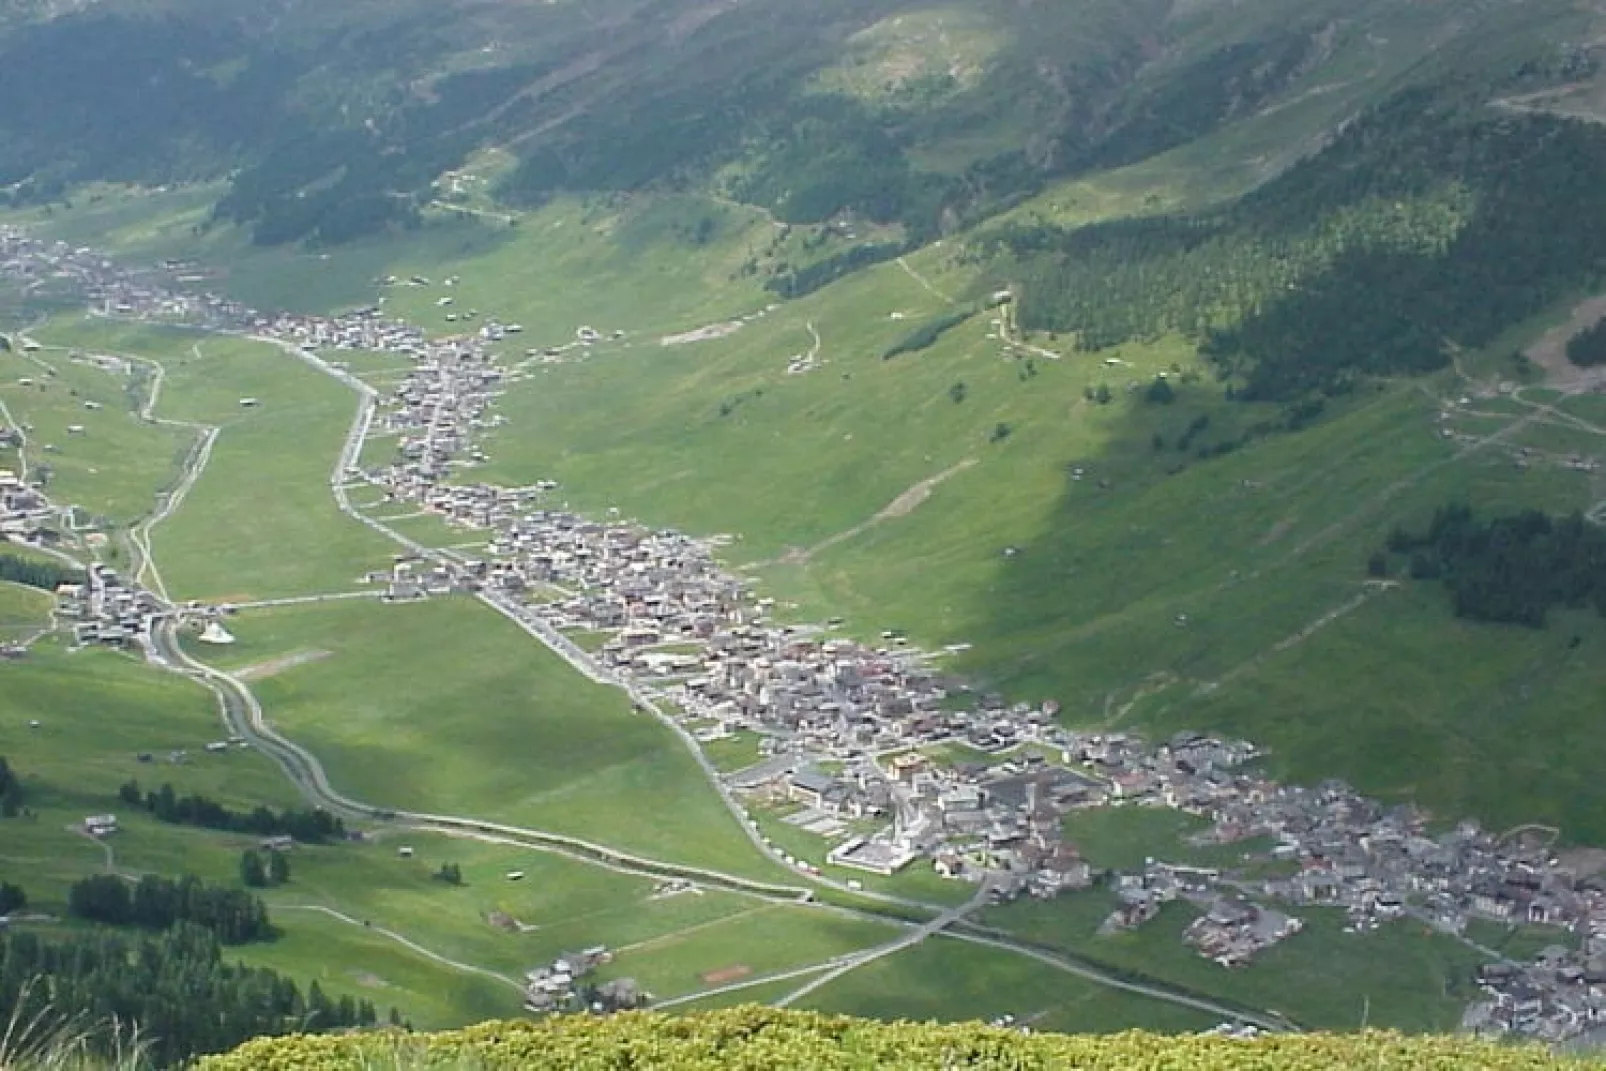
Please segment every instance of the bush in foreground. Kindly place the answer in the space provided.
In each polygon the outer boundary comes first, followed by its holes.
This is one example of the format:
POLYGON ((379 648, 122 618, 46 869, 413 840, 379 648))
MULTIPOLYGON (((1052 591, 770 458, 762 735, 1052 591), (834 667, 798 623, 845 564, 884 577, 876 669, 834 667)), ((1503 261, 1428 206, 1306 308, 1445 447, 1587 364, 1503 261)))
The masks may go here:
POLYGON ((1447 1037, 1407 1037, 1389 1033, 1283 1036, 1244 1041, 1199 1036, 1169 1037, 1135 1032, 1103 1036, 1029 1035, 972 1024, 943 1025, 881 1022, 751 1006, 681 1017, 636 1012, 606 1018, 566 1017, 533 1022, 490 1023, 437 1035, 330 1035, 259 1039, 231 1053, 202 1060, 197 1071, 361 1071, 424 1068, 482 1071, 658 1069, 665 1071, 743 1071, 995 1068, 1091 1071, 1313 1071, 1338 1067, 1360 1071, 1600 1071, 1602 1064, 1561 1057, 1537 1047, 1500 1046, 1447 1037))

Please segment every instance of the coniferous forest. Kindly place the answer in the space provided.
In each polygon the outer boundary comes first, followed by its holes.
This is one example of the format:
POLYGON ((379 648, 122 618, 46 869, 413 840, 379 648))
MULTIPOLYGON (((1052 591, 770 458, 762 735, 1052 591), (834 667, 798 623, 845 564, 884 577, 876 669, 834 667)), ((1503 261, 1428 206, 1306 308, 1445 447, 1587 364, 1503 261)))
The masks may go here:
POLYGON ((1023 278, 1022 327, 1073 333, 1087 350, 1178 332, 1193 338, 1244 400, 1287 400, 1314 393, 1343 394, 1365 376, 1430 371, 1446 365, 1451 345, 1474 348, 1606 274, 1606 151, 1606 130, 1581 122, 1534 116, 1497 116, 1468 104, 1452 89, 1406 91, 1350 125, 1324 150, 1224 210, 1198 215, 1134 219, 1073 229, 1017 222, 993 230, 976 248, 983 255, 1007 254, 1023 278))
POLYGON ((120 787, 119 796, 124 803, 141 807, 163 822, 263 836, 287 835, 302 843, 321 844, 344 839, 345 827, 341 819, 321 809, 275 811, 261 805, 248 812, 233 811, 217 801, 198 794, 178 796, 170 784, 163 784, 160 790, 142 792, 137 781, 131 780, 120 787))
POLYGON ((0 580, 51 591, 61 584, 82 582, 83 577, 81 573, 53 563, 36 561, 8 554, 0 554, 0 580))
POLYGON ((1534 510, 1481 520, 1466 504, 1456 503, 1438 509, 1425 532, 1413 533, 1398 527, 1390 534, 1386 549, 1373 557, 1371 572, 1388 572, 1395 558, 1404 559, 1406 572, 1415 580, 1440 580, 1451 593, 1456 616, 1476 621, 1510 623, 1543 629, 1549 611, 1558 607, 1579 608, 1593 605, 1606 616, 1606 532, 1577 513, 1558 519, 1534 510))
POLYGON ((102 874, 81 879, 69 888, 68 911, 77 918, 113 926, 135 926, 150 930, 168 930, 182 923, 194 924, 215 935, 222 944, 231 945, 272 939, 276 934, 262 900, 242 890, 210 885, 190 874, 176 880, 148 874, 132 885, 117 875, 102 874))
POLYGON ((1580 367, 1591 367, 1606 364, 1606 318, 1591 327, 1584 330, 1569 341, 1566 350, 1566 356, 1571 363, 1580 367))
POLYGON ((305 993, 291 980, 271 970, 225 963, 218 937, 203 927, 182 923, 164 932, 132 938, 104 931, 45 937, 34 932, 0 932, 0 1004, 15 1011, 15 1021, 69 1021, 94 1028, 103 1049, 115 1046, 110 1024, 139 1023, 139 1038, 150 1045, 150 1057, 157 1066, 175 1066, 197 1054, 225 1051, 257 1035, 325 1031, 376 1023, 374 1005, 345 996, 332 1000, 315 982, 305 993))

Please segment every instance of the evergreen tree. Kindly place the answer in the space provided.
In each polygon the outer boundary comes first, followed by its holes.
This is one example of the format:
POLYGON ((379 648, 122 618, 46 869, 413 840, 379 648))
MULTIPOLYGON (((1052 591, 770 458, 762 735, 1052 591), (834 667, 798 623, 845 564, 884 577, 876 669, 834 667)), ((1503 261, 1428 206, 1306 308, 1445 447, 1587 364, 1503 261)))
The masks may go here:
POLYGON ((92 1024, 88 1039, 92 1053, 111 1053, 116 1041, 102 1025, 114 1021, 138 1027, 141 1037, 150 1043, 149 1062, 156 1067, 181 1067, 197 1054, 229 1050, 254 1036, 371 1025, 378 1017, 370 1003, 324 1005, 319 1023, 308 1021, 302 992, 292 980, 269 970, 225 962, 218 938, 206 929, 182 922, 167 931, 134 939, 106 931, 46 934, 0 930, 0 1004, 25 1023, 40 1015, 92 1024))
POLYGON ((284 852, 276 851, 268 853, 268 878, 274 884, 282 884, 290 880, 291 868, 289 858, 284 852))
POLYGON ((258 888, 265 887, 268 883, 268 873, 259 854, 255 851, 249 850, 242 853, 240 864, 241 881, 249 888, 258 888))

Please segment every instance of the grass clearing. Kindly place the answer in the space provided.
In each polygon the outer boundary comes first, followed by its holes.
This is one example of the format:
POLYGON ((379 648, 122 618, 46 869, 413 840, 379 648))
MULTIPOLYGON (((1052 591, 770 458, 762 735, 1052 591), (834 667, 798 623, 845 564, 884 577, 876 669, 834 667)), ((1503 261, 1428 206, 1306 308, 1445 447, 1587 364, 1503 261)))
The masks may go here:
POLYGON ((857 969, 804 998, 805 1007, 826 1012, 846 1012, 886 1019, 929 1020, 991 1020, 1008 1014, 1034 1029, 1074 1032, 1115 1032, 1140 1026, 1162 1032, 1198 1031, 1216 1024, 1212 1017, 1152 999, 1117 992, 1016 954, 940 936, 857 969))
POLYGON ((706 742, 702 746, 704 753, 720 772, 727 773, 743 769, 757 764, 764 758, 759 746, 763 735, 747 730, 742 730, 728 736, 706 742))
POLYGON ((1191 866, 1228 868, 1245 860, 1246 853, 1266 847, 1263 841, 1237 845, 1195 846, 1187 842, 1186 836, 1209 828, 1209 823, 1192 815, 1171 809, 1127 806, 1097 808, 1071 811, 1061 823, 1066 838, 1076 845, 1091 866, 1124 871, 1141 871, 1147 858, 1191 866))
POLYGON ((153 532, 153 550, 172 594, 181 598, 267 598, 350 589, 364 571, 385 565, 389 548, 383 539, 339 513, 326 484, 349 425, 356 402, 346 388, 270 346, 243 340, 192 335, 175 338, 172 331, 89 322, 77 328, 58 328, 58 334, 98 341, 113 352, 136 354, 160 362, 166 370, 159 416, 221 428, 212 456, 182 508, 153 532), (248 397, 259 403, 250 409, 240 405, 248 397))
MULTIPOLYGON (((0 640, 14 640, 28 636, 49 623, 54 600, 48 592, 18 584, 0 581, 0 640)), ((4 553, 4 548, 0 546, 0 553, 4 553)))
POLYGON ((568 833, 653 856, 765 878, 777 873, 751 848, 681 745, 649 716, 635 714, 621 692, 588 683, 514 625, 472 599, 451 599, 399 605, 353 602, 249 613, 230 623, 240 642, 226 652, 201 651, 199 655, 239 667, 311 646, 332 654, 260 682, 257 691, 275 725, 321 756, 335 784, 369 802, 443 813, 466 813, 568 833))
POLYGON ((897 927, 815 909, 771 905, 754 908, 720 922, 679 935, 672 934, 652 944, 619 953, 605 971, 609 977, 633 977, 658 998, 687 995, 725 983, 720 980, 744 967, 752 978, 817 963, 895 939, 897 927))
POLYGON ((1037 944, 1061 949, 1099 963, 1136 971, 1194 992, 1281 1013, 1312 1029, 1354 1030, 1368 1013, 1371 1027, 1416 1032, 1453 1032, 1466 1002, 1475 995, 1474 970, 1485 959, 1458 942, 1413 922, 1399 922, 1366 934, 1343 933, 1343 912, 1331 909, 1302 909, 1296 913, 1306 921, 1305 930, 1259 955, 1247 968, 1233 970, 1220 967, 1181 943, 1182 932, 1196 913, 1180 901, 1164 906, 1159 917, 1135 931, 1098 937, 1097 925, 1115 904, 1108 891, 1094 890, 1049 901, 1023 901, 986 911, 981 920, 1037 944))
POLYGON ((0 352, 0 401, 27 430, 26 461, 30 471, 48 468, 47 493, 57 502, 76 505, 103 524, 125 526, 151 511, 156 493, 175 482, 180 461, 192 438, 179 431, 147 424, 137 419, 133 379, 70 359, 66 350, 44 350, 32 356, 39 362, 24 360, 19 354, 0 352))

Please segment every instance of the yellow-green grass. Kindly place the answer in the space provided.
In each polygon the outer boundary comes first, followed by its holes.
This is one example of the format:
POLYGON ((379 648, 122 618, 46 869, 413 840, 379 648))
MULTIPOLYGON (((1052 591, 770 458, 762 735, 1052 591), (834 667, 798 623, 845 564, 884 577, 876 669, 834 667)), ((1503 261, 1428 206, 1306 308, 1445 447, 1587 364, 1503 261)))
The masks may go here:
MULTIPOLYGON (((404 918, 402 911, 370 911, 371 900, 387 891, 370 889, 376 870, 360 861, 377 849, 346 846, 315 848, 300 846, 292 856, 292 880, 265 893, 271 917, 281 935, 272 942, 230 948, 229 958, 283 970, 304 985, 316 979, 327 989, 373 1000, 382 1009, 391 1004, 421 1025, 462 1025, 488 1016, 514 1014, 519 1007, 518 992, 509 985, 440 962, 366 926, 363 920, 397 933, 430 952, 478 965, 474 955, 458 956, 462 933, 491 932, 486 922, 452 910, 452 890, 438 883, 433 910, 420 908, 404 918), (327 905, 352 922, 304 906, 309 904, 327 905), (370 973, 392 984, 388 987, 373 986, 370 973)), ((256 838, 170 826, 126 809, 119 811, 120 830, 101 846, 62 827, 75 817, 48 810, 25 829, 0 823, 0 842, 6 849, 0 860, 7 880, 20 881, 36 907, 53 913, 64 910, 66 885, 87 875, 106 871, 109 857, 117 874, 195 874, 211 882, 230 886, 238 882, 240 852, 256 847, 256 838)))
POLYGON ((1511 445, 1538 450, 1552 455, 1575 456, 1586 458, 1599 456, 1606 447, 1606 437, 1597 432, 1567 424, 1546 422, 1529 425, 1511 437, 1511 445))
POLYGON ((571 341, 578 325, 649 332, 687 327, 765 304, 760 278, 734 279, 743 262, 769 244, 773 230, 760 211, 688 194, 654 194, 589 201, 566 196, 521 217, 517 226, 433 212, 421 230, 352 242, 333 251, 256 247, 237 228, 217 227, 200 237, 190 231, 215 187, 200 187, 170 197, 135 188, 106 189, 99 204, 80 203, 69 211, 14 213, 7 217, 46 234, 105 248, 133 264, 174 255, 197 258, 217 273, 195 287, 224 293, 260 308, 322 313, 386 299, 387 309, 441 335, 471 329, 488 317, 525 324, 524 346, 542 346, 571 341), (705 217, 715 220, 714 234, 708 243, 696 246, 684 235, 705 217), (429 287, 383 287, 378 280, 388 275, 429 277, 429 287), (447 323, 443 315, 474 308, 482 319, 462 324, 447 323), (434 304, 445 293, 456 297, 450 311, 434 304), (444 290, 440 281, 453 274, 461 277, 455 289, 444 290))
POLYGON ((324 991, 337 997, 346 994, 373 1002, 382 1018, 394 1006, 405 1021, 421 1029, 441 1029, 520 1013, 521 998, 514 989, 491 978, 441 965, 368 928, 310 912, 279 912, 273 917, 287 932, 272 943, 251 945, 231 951, 231 958, 250 965, 277 969, 306 984, 316 981, 324 991))
POLYGON ((0 353, 0 398, 17 422, 30 426, 25 454, 30 472, 47 465, 51 474, 46 491, 57 504, 78 506, 90 516, 125 526, 151 510, 156 492, 175 481, 180 458, 192 439, 181 432, 144 423, 136 418, 130 379, 70 360, 65 352, 50 350, 33 355, 56 372, 54 376, 14 353, 0 353), (32 386, 21 386, 19 379, 32 379, 32 386), (83 428, 81 433, 68 432, 74 426, 83 428), (85 403, 102 406, 87 410, 85 403))
POLYGON ((174 597, 244 600, 349 590, 366 571, 385 565, 391 550, 384 539, 339 512, 326 483, 354 413, 354 396, 338 383, 270 346, 229 339, 208 339, 161 359, 168 372, 160 407, 162 416, 221 427, 211 458, 181 509, 153 533, 153 554, 174 597), (256 398, 256 408, 241 407, 241 398, 256 398))
MULTIPOLYGON (((239 852, 257 846, 251 836, 164 824, 117 798, 118 786, 133 776, 148 790, 170 782, 179 793, 200 792, 235 808, 305 806, 279 771, 254 751, 208 754, 202 746, 221 732, 214 700, 199 687, 108 651, 72 652, 45 643, 29 659, 0 666, 4 686, 0 690, 0 752, 24 780, 30 816, 0 821, 0 875, 22 884, 38 907, 59 912, 71 882, 109 868, 128 875, 192 873, 226 885, 237 881, 239 852), (102 845, 76 831, 85 814, 117 813, 122 828, 102 845), (169 762, 169 752, 182 747, 189 753, 182 764, 169 762), (140 752, 152 753, 154 762, 138 762, 140 752)), ((662 937, 748 909, 746 898, 716 893, 653 899, 654 882, 530 850, 395 831, 378 845, 298 846, 292 857, 292 881, 265 893, 276 921, 287 933, 283 944, 240 950, 242 958, 283 967, 302 979, 336 976, 380 946, 359 935, 356 961, 329 956, 322 936, 343 924, 306 906, 321 906, 400 934, 435 953, 513 976, 566 950, 597 944, 617 945, 662 937), (497 910, 537 928, 530 933, 505 933, 487 920, 497 910), (431 877, 448 860, 462 867, 465 885, 454 888, 431 877), (525 881, 507 881, 511 870, 524 871, 525 881), (403 860, 396 849, 405 843, 414 856, 403 860)), ((407 992, 384 997, 353 990, 432 1024, 460 1023, 516 1010, 517 1002, 491 1008, 457 984, 459 972, 443 968, 397 946, 386 962, 433 990, 430 1004, 407 992)))
POLYGON ((856 969, 805 997, 801 1006, 827 1012, 847 1012, 885 1019, 926 1021, 989 1020, 1008 1014, 1037 1031, 1117 1032, 1141 1026, 1166 1033, 1205 1030, 1218 1021, 1208 1015, 1162 1001, 1113 990, 1017 954, 938 935, 914 947, 856 969))
POLYGON ((1147 857, 1184 865, 1229 868, 1244 863, 1252 850, 1262 855, 1269 845, 1263 840, 1230 845, 1195 846, 1184 838, 1209 827, 1209 822, 1172 809, 1128 806, 1077 810, 1067 815, 1061 824, 1066 838, 1078 847, 1082 855, 1093 867, 1126 871, 1141 870, 1147 857))
MULTIPOLYGON (((33 588, 0 580, 0 638, 14 639, 30 635, 48 623, 53 600, 49 593, 33 588)), ((4 546, 0 546, 0 553, 6 553, 4 546)))
POLYGON ((318 356, 332 365, 342 368, 363 381, 378 385, 383 382, 393 382, 413 370, 415 364, 404 355, 380 351, 341 348, 322 350, 318 356))
POLYGON ((1116 906, 1114 897, 1101 889, 1046 901, 1024 900, 984 912, 981 922, 1008 930, 1026 941, 1237 1004, 1281 1013, 1308 1028, 1349 1031, 1365 1025, 1419 1032, 1454 1031, 1467 1001, 1476 996, 1475 969, 1485 958, 1459 942, 1411 921, 1396 922, 1365 934, 1343 933, 1344 913, 1334 909, 1299 909, 1305 930, 1257 955, 1248 967, 1236 970, 1219 967, 1182 943, 1182 932, 1197 912, 1182 902, 1166 905, 1156 919, 1134 931, 1102 936, 1096 933, 1099 923, 1116 906))
POLYGON ((703 751, 720 772, 731 772, 754 765, 761 760, 760 743, 762 736, 754 732, 743 730, 726 737, 710 741, 702 745, 703 751))
POLYGON ((305 650, 330 651, 330 656, 296 666, 253 685, 275 725, 320 755, 337 786, 366 802, 437 813, 469 814, 583 837, 668 860, 772 878, 777 872, 750 846, 675 736, 648 716, 634 713, 622 692, 591 684, 494 611, 467 598, 392 605, 362 602, 286 608, 241 616, 230 624, 241 642, 220 656, 211 650, 197 652, 237 667, 305 650))
POLYGON ((296 802, 297 795, 271 762, 251 751, 231 749, 225 754, 206 754, 203 745, 227 736, 213 695, 182 677, 158 673, 133 657, 101 649, 70 650, 55 641, 36 645, 26 658, 0 665, 0 717, 5 743, 1 749, 26 776, 39 778, 85 814, 111 809, 120 785, 132 776, 155 787, 159 781, 171 781, 179 791, 198 791, 233 805, 296 802), (167 762, 169 752, 185 749, 188 760, 178 765, 167 762), (140 753, 153 754, 155 763, 137 762, 140 753), (39 720, 39 729, 28 729, 30 720, 39 720))
MULTIPOLYGON (((156 528, 151 542, 165 582, 174 597, 249 599, 350 589, 365 570, 385 564, 390 549, 384 539, 339 513, 326 484, 354 412, 355 400, 345 387, 271 346, 164 327, 83 318, 54 320, 42 337, 61 344, 157 362, 165 371, 157 417, 221 428, 208 463, 180 511, 156 528), (241 407, 242 398, 257 398, 257 408, 241 407)), ((134 488, 143 454, 132 451, 105 460, 101 477, 134 488)), ((161 432, 191 444, 200 433, 162 427, 161 432)), ((150 390, 151 370, 141 368, 142 390, 150 390)), ((133 394, 127 393, 123 405, 134 406, 133 394)))
MULTIPOLYGON (((1275 436, 1206 463, 1174 449, 1184 426, 1199 413, 1213 420, 1194 445, 1215 445, 1275 411, 1223 402, 1215 388, 1183 385, 1174 406, 1149 405, 1124 389, 1190 357, 1177 339, 1111 354, 1132 366, 1106 367, 1103 354, 1036 360, 1037 376, 1000 357, 985 314, 952 331, 928 350, 882 362, 884 348, 946 305, 893 263, 803 299, 721 341, 617 355, 539 372, 505 399, 511 430, 492 434, 490 474, 510 482, 556 477, 571 502, 594 513, 615 506, 650 523, 742 535, 728 552, 735 562, 776 561, 758 571, 770 591, 814 618, 843 613, 860 636, 902 626, 921 644, 974 643, 955 667, 1027 698, 1056 696, 1078 722, 1118 718, 1161 727, 1227 726, 1272 747, 1280 774, 1344 774, 1369 791, 1400 792, 1399 762, 1457 730, 1456 667, 1504 643, 1502 629, 1456 629, 1447 617, 1418 620, 1422 643, 1452 687, 1374 693, 1370 664, 1390 658, 1382 646, 1334 647, 1348 620, 1371 620, 1398 597, 1389 593, 1279 650, 1363 593, 1364 562, 1395 522, 1421 523, 1436 505, 1463 496, 1490 510, 1530 505, 1563 510, 1593 503, 1585 475, 1552 469, 1517 471, 1500 448, 1468 453, 1437 435, 1436 404, 1407 386, 1330 405, 1330 418, 1302 434, 1275 436), (784 375, 784 355, 807 348, 809 322, 823 335, 826 367, 804 376, 784 375), (1423 724, 1419 748, 1376 747, 1373 725, 1423 724), (1253 697, 1286 662, 1326 665, 1324 677, 1284 678, 1274 701, 1253 697), (1344 716, 1295 717, 1310 702, 1323 703, 1333 677, 1347 681, 1344 716), (876 515, 918 482, 949 475, 904 516, 876 515), (1118 394, 1109 407, 1086 402, 1081 392, 1105 382, 1118 394), (1180 684, 1130 709, 1139 691, 1171 679, 1180 684), (788 547, 817 548, 805 563, 783 558, 788 547), (987 442, 999 421, 1013 427, 1007 440, 987 442), (960 381, 968 390, 959 404, 948 393, 960 381)), ((1434 809, 1504 818, 1546 795, 1546 808, 1593 814, 1601 809, 1536 777, 1525 794, 1475 772, 1497 757, 1492 741, 1450 778, 1430 762, 1418 787, 1434 809)), ((940 253, 914 262, 945 293, 953 289, 940 253)), ((1485 667, 1519 689, 1520 661, 1507 651, 1485 667)), ((1550 748, 1547 761, 1582 771, 1565 751, 1550 748)), ((1595 680, 1580 662, 1579 695, 1595 680)))
MULTIPOLYGON (((109 652, 89 650, 69 654, 47 643, 24 661, 0 665, 0 751, 24 782, 26 814, 0 821, 0 876, 23 886, 36 910, 62 915, 69 885, 86 876, 109 871, 126 875, 191 873, 222 884, 237 883, 239 852, 256 846, 256 838, 161 823, 117 798, 118 786, 132 776, 150 789, 171 782, 179 793, 200 792, 235 808, 304 805, 268 760, 252 752, 205 753, 201 745, 217 736, 216 703, 200 688, 109 652), (116 813, 120 830, 100 844, 77 830, 86 814, 116 813), (178 765, 167 760, 170 748, 187 748, 188 760, 178 765), (153 752, 153 763, 137 762, 140 751, 153 752), (38 729, 25 728, 34 717, 42 723, 38 729)), ((337 942, 318 921, 275 911, 275 921, 286 932, 279 942, 236 950, 240 959, 284 968, 303 983, 320 976, 333 991, 372 997, 382 1008, 392 1003, 421 1023, 451 1025, 515 1011, 517 1000, 494 1006, 474 998, 475 986, 463 987, 453 973, 399 947, 377 960, 372 940, 337 942), (409 988, 382 996, 330 977, 348 967, 406 980, 409 988)), ((371 849, 337 846, 297 850, 292 883, 269 894, 275 905, 304 899, 344 875, 346 896, 333 889, 332 902, 355 914, 373 893, 372 869, 357 864, 371 849)), ((448 925, 442 913, 418 909, 417 918, 435 929, 413 937, 429 948, 448 925)))
POLYGON ((365 512, 398 533, 425 546, 438 548, 453 547, 469 544, 485 544, 489 535, 488 530, 453 525, 439 515, 419 512, 418 506, 406 503, 387 503, 365 512))
POLYGON ((211 203, 224 192, 220 184, 203 184, 157 189, 96 183, 77 190, 70 207, 61 204, 37 206, 6 212, 7 222, 23 225, 56 239, 138 259, 145 263, 176 255, 195 241, 194 226, 206 220, 211 203))
POLYGON ((382 466, 395 460, 400 444, 399 436, 381 433, 379 434, 370 434, 365 440, 359 456, 359 466, 366 469, 382 466))
POLYGON ((1600 426, 1606 426, 1606 397, 1596 394, 1586 394, 1569 396, 1556 402, 1557 408, 1600 426))
MULTIPOLYGON (((690 530, 739 532, 742 540, 732 552, 744 559, 777 554, 788 545, 807 546, 864 520, 915 482, 943 471, 985 445, 990 405, 981 380, 1014 383, 1014 373, 980 348, 961 373, 924 371, 924 354, 882 363, 878 353, 923 319, 947 307, 892 264, 865 274, 828 309, 816 297, 792 304, 724 339, 669 347, 641 346, 605 359, 542 369, 510 389, 501 407, 509 424, 486 435, 489 478, 519 485, 544 477, 558 479, 571 506, 596 512, 616 504, 631 515, 675 521, 690 530), (821 332, 824 367, 803 376, 786 376, 787 356, 810 350, 809 321, 821 332), (956 407, 945 394, 956 378, 970 379, 973 400, 956 407), (613 420, 590 402, 604 396, 625 419, 613 420), (893 311, 906 311, 908 324, 888 320, 893 311)), ((970 326, 952 332, 970 338, 970 326)))
POLYGON ((565 952, 598 945, 625 948, 711 927, 763 904, 749 897, 713 891, 657 896, 658 882, 532 849, 392 830, 378 844, 334 853, 296 850, 291 884, 268 891, 269 905, 287 912, 291 921, 316 908, 329 908, 408 938, 441 955, 515 978, 565 952), (453 887, 433 877, 443 862, 460 866, 464 884, 453 887))
POLYGON ((733 975, 721 982, 719 974, 746 968, 752 978, 808 966, 896 939, 898 927, 817 909, 777 905, 757 905, 729 919, 619 951, 603 973, 604 977, 631 977, 660 999, 683 996, 741 979, 733 975))
POLYGON ((685 1015, 744 1005, 769 1005, 784 998, 809 980, 809 976, 801 976, 796 978, 760 983, 687 1001, 667 1010, 674 1014, 685 1015))
POLYGON ((1533 924, 1497 923, 1489 920, 1475 919, 1469 921, 1465 935, 1511 959, 1529 961, 1547 948, 1558 947, 1573 949, 1578 946, 1579 936, 1561 927, 1533 924))
POLYGON ((732 281, 745 258, 769 242, 772 230, 759 211, 690 195, 641 195, 606 205, 564 196, 522 218, 512 231, 474 221, 434 221, 424 233, 439 232, 420 249, 402 248, 389 270, 405 278, 416 273, 433 280, 431 287, 394 287, 387 293, 387 308, 432 330, 450 334, 454 329, 434 302, 447 292, 457 299, 451 311, 477 309, 482 315, 524 324, 523 346, 545 346, 572 341, 577 327, 587 324, 606 334, 622 329, 633 336, 686 328, 764 304, 758 280, 732 281), (705 245, 694 245, 677 234, 706 217, 715 221, 714 237, 705 245), (449 292, 438 285, 444 276, 461 277, 449 292), (455 235, 462 252, 449 252, 447 235, 455 235))
POLYGON ((1448 594, 1436 584, 1410 585, 1329 626, 1317 638, 1282 653, 1226 691, 1199 700, 1189 708, 1193 720, 1281 742, 1272 765, 1307 781, 1334 770, 1350 771, 1366 791, 1389 798, 1424 799, 1446 818, 1471 811, 1498 828, 1533 820, 1559 825, 1568 841, 1596 841, 1606 833, 1600 814, 1602 798, 1594 773, 1604 754, 1591 717, 1606 681, 1601 662, 1606 630, 1592 612, 1553 612, 1546 631, 1464 622, 1451 617, 1448 594))

